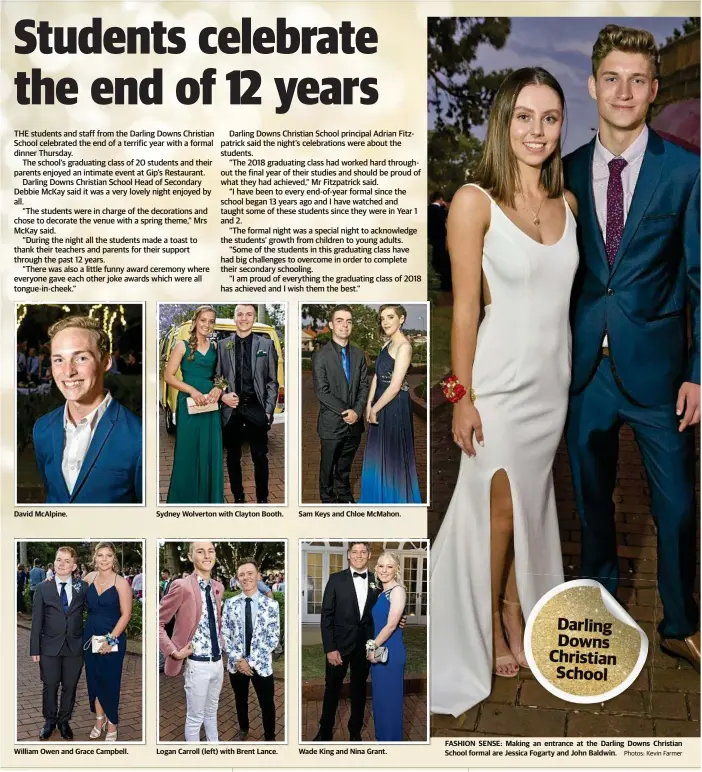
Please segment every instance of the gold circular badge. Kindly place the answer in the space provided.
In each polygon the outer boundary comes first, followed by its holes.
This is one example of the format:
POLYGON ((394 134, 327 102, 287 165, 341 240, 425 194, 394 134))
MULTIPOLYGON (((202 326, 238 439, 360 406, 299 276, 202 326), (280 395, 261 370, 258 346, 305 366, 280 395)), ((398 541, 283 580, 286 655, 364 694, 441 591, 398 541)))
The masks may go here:
POLYGON ((608 591, 598 581, 583 579, 563 583, 542 597, 532 611, 527 622, 525 634, 525 652, 534 676, 546 689, 559 698, 578 703, 593 703, 610 699, 625 690, 636 678, 644 665, 648 648, 648 640, 644 632, 608 591))

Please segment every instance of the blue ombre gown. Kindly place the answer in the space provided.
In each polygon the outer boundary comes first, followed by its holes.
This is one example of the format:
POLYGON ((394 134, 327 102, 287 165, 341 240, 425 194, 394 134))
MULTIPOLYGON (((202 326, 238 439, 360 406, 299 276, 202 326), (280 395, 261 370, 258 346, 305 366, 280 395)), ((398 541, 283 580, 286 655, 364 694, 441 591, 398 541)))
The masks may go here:
MULTIPOLYGON (((371 665, 372 698, 375 739, 379 741, 403 741, 404 674, 406 658, 402 629, 398 626, 383 645, 388 648, 388 658, 386 663, 375 663, 371 665)), ((387 623, 390 606, 389 595, 398 585, 388 591, 382 592, 371 610, 374 623, 374 633, 375 637, 387 623)))
MULTIPOLYGON (((415 459, 411 401, 406 381, 397 396, 378 413, 378 425, 369 424, 361 480, 361 492, 359 503, 374 504, 416 504, 421 502, 415 459)), ((376 361, 376 377, 377 381, 373 404, 379 399, 391 382, 395 361, 390 355, 386 346, 379 354, 376 361)))

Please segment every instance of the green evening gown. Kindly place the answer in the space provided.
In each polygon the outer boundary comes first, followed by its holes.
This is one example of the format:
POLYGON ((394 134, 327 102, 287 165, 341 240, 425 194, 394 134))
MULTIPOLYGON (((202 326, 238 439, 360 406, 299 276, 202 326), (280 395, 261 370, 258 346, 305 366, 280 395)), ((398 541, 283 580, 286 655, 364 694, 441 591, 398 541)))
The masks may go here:
MULTIPOLYGON (((179 391, 176 418, 176 439, 173 466, 167 502, 177 504, 224 504, 224 475, 222 433, 219 411, 189 415, 187 407, 187 394, 179 391)), ((216 347, 213 343, 205 356, 196 350, 192 361, 188 361, 189 351, 188 346, 181 362, 182 380, 205 395, 212 389, 217 359, 216 347)))

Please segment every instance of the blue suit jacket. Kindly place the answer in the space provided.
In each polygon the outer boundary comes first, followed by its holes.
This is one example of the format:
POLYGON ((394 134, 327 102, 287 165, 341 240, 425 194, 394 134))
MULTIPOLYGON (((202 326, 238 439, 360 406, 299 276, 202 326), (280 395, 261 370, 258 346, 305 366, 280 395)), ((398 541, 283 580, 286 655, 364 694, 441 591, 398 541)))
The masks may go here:
POLYGON ((72 493, 68 491, 61 469, 64 444, 64 406, 58 408, 38 419, 34 426, 33 434, 36 462, 47 492, 46 502, 57 504, 142 504, 142 424, 140 419, 113 399, 98 423, 72 493))
POLYGON ((604 242, 595 211, 591 171, 595 143, 594 139, 565 158, 566 185, 576 196, 578 203, 580 265, 574 285, 572 301, 573 363, 571 389, 575 394, 582 390, 593 376, 599 360, 602 340, 606 330, 615 372, 624 390, 638 403, 647 406, 675 402, 682 381, 700 383, 700 157, 663 139, 650 129, 648 142, 620 246, 611 269, 608 264, 604 242), (692 309, 692 347, 688 348, 687 305, 692 309))

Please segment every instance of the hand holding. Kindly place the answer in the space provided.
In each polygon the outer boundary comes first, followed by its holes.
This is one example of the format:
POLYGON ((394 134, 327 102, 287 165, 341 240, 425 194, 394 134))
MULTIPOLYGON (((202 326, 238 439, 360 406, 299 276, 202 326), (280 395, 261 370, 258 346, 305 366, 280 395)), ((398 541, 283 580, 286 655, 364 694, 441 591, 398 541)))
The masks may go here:
POLYGON ((205 396, 200 392, 196 389, 193 389, 190 394, 192 398, 197 406, 204 406, 207 404, 207 400, 205 396))
POLYGON ((192 644, 188 643, 185 647, 172 653, 171 656, 174 659, 179 660, 183 660, 192 655, 192 644))
POLYGON ((691 425, 695 425, 700 423, 700 385, 690 382, 684 382, 680 387, 676 407, 676 414, 682 417, 680 421, 679 431, 681 432, 691 425))
POLYGON ((475 439, 479 445, 484 446, 484 440, 481 418, 478 411, 467 396, 454 405, 453 420, 452 428, 454 441, 461 449, 465 453, 470 457, 474 457, 476 453, 473 442, 473 434, 475 434, 475 439))
POLYGON ((355 424, 358 420, 358 414, 352 409, 347 409, 341 413, 343 419, 346 424, 351 425, 355 424))
POLYGON ((111 646, 106 642, 108 641, 104 641, 101 645, 101 646, 98 653, 102 655, 109 654, 111 651, 111 646))
POLYGON ((253 671, 250 665, 246 659, 242 659, 236 662, 236 669, 241 672, 248 676, 253 676, 253 671))
POLYGON ((375 664, 375 652, 373 651, 368 651, 367 653, 367 657, 368 661, 372 664, 375 664))
POLYGON ((378 414, 376 410, 372 408, 371 408, 369 412, 368 419, 368 423, 373 424, 378 424, 378 414))
POLYGON ((208 404, 216 403, 219 399, 222 393, 222 389, 217 387, 213 387, 208 394, 207 397, 208 404))
POLYGON ((330 665, 335 666, 340 666, 343 664, 341 655, 339 651, 335 650, 327 654, 327 659, 330 665))
POLYGON ((226 405, 231 408, 236 408, 239 402, 239 398, 237 394, 233 392, 228 392, 222 396, 222 402, 226 405))

